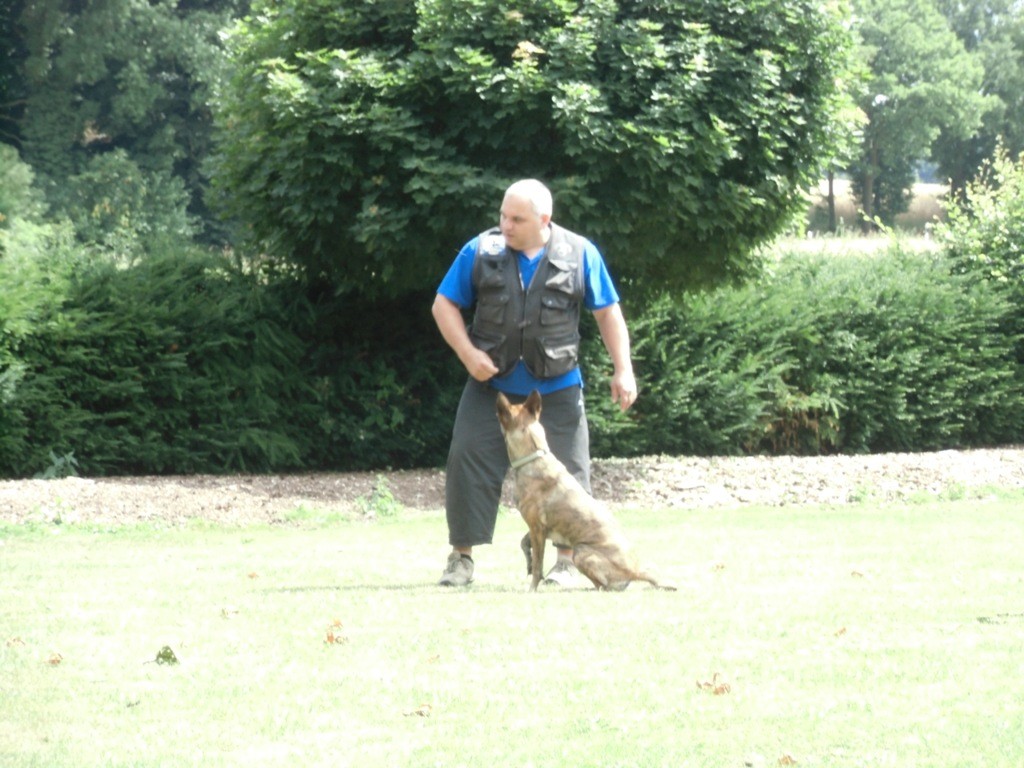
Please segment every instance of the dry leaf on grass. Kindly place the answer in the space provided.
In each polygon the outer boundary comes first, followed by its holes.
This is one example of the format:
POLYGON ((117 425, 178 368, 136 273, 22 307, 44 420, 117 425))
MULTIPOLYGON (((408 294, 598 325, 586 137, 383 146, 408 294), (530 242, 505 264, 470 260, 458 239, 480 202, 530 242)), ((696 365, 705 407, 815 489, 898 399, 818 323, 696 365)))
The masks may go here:
POLYGON ((722 695, 731 692, 731 687, 727 682, 720 680, 720 673, 715 673, 712 677, 711 681, 706 681, 702 682, 698 680, 697 685, 698 689, 716 695, 722 695))
POLYGON ((422 704, 415 709, 406 711, 402 714, 407 717, 413 716, 426 717, 431 716, 432 708, 430 704, 422 704))
POLYGON ((342 632, 343 625, 340 620, 334 619, 326 630, 325 637, 325 644, 332 645, 338 645, 346 643, 348 639, 342 632))

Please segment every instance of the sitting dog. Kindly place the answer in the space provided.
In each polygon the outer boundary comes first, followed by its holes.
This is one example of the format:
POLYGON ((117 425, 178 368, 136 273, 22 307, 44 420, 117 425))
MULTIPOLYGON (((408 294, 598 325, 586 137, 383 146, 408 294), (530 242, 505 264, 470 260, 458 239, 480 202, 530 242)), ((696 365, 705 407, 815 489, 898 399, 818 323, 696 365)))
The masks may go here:
POLYGON ((573 547, 573 564, 601 590, 623 590, 632 581, 646 581, 656 587, 675 590, 673 586, 661 583, 651 572, 642 568, 614 517, 606 508, 589 495, 562 463, 550 452, 543 427, 539 422, 541 407, 541 395, 535 389, 522 405, 511 405, 503 393, 497 396, 497 413, 515 475, 515 490, 518 507, 529 529, 528 542, 524 539, 523 551, 529 553, 528 573, 532 575, 530 591, 536 591, 542 575, 545 541, 550 539, 560 546, 573 547))

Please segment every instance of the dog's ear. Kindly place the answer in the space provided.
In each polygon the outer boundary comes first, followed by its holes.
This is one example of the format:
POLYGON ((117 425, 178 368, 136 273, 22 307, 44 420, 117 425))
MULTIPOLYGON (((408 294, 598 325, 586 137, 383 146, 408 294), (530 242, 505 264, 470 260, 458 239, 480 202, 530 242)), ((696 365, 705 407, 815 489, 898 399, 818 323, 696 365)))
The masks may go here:
POLYGON ((507 398, 504 394, 499 392, 496 401, 496 410, 499 421, 503 429, 507 430, 511 420, 511 405, 507 398))
POLYGON ((538 419, 541 411, 541 396, 538 390, 534 389, 530 394, 524 404, 524 409, 533 416, 534 419, 538 419))

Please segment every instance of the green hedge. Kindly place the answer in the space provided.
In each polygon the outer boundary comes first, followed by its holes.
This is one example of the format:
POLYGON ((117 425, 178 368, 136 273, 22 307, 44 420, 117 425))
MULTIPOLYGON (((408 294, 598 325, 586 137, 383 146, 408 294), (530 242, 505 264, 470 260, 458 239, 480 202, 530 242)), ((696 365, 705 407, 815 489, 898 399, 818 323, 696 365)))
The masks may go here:
MULTIPOLYGON (((970 273, 953 275, 947 256, 904 252, 898 245, 882 255, 790 256, 782 259, 765 279, 751 286, 692 297, 676 305, 664 299, 638 312, 631 324, 642 396, 627 417, 616 416, 609 407, 590 399, 596 455, 868 452, 937 449, 1015 442, 1024 438, 1024 395, 1014 351, 1017 341, 1010 318, 1021 311, 1000 289, 970 273)), ((601 375, 597 349, 587 356, 593 380, 601 375)))
MULTIPOLYGON (((135 264, 119 264, 81 250, 65 230, 56 228, 34 233, 39 249, 13 248, 0 262, 0 477, 76 471, 86 475, 341 470, 442 466, 465 373, 433 327, 430 292, 389 303, 315 290, 284 275, 243 268, 222 255, 193 252, 154 254, 135 264)), ((878 256, 786 256, 757 284, 638 307, 625 304, 643 396, 627 415, 618 414, 606 394, 609 363, 592 320, 586 322, 583 352, 594 455, 812 453, 937 449, 1020 442, 1024 428, 1024 399, 1017 350, 1020 307, 1000 285, 944 256, 904 252, 899 247, 878 256)))
POLYGON ((0 433, 0 466, 8 476, 38 472, 51 456, 72 456, 85 474, 186 472, 301 467, 298 426, 291 424, 290 401, 300 400, 308 387, 298 373, 303 344, 281 324, 280 316, 257 281, 214 257, 198 254, 155 256, 136 266, 122 267, 105 260, 75 266, 66 277, 66 291, 59 304, 45 307, 32 325, 6 339, 10 352, 18 358, 17 380, 4 397, 5 420, 17 427, 0 433))
POLYGON ((358 298, 318 300, 314 291, 285 277, 254 274, 217 255, 193 252, 157 255, 126 267, 106 260, 74 263, 51 258, 45 270, 38 260, 0 262, 0 282, 22 287, 21 299, 0 309, 0 476, 25 476, 51 470, 55 462, 88 475, 377 468, 433 464, 446 446, 461 379, 429 316, 429 296, 409 303, 421 309, 407 317, 407 306, 362 305, 358 298))

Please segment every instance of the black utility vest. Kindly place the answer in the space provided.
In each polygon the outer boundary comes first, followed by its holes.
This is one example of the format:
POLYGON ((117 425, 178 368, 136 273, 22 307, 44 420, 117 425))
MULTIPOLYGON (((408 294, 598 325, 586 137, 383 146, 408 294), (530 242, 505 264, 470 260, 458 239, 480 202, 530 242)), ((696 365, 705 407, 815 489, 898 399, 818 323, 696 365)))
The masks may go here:
POLYGON ((548 243, 530 285, 524 289, 519 271, 517 254, 508 249, 498 228, 481 233, 473 270, 473 282, 477 297, 475 314, 470 329, 470 337, 475 346, 489 354, 502 376, 508 374, 521 358, 531 374, 539 378, 552 378, 573 370, 578 364, 580 315, 585 293, 583 261, 584 238, 551 223, 548 243))

